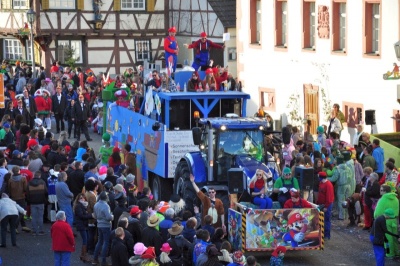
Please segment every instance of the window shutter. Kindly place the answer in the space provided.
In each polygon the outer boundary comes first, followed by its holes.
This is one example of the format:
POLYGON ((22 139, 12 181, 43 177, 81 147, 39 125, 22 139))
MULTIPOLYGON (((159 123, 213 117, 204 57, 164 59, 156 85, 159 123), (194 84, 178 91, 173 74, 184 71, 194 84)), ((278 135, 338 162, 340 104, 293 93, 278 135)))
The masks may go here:
POLYGON ((114 11, 120 11, 121 9, 121 1, 119 0, 114 0, 114 6, 113 7, 114 11))
POLYGON ((149 12, 153 12, 155 9, 155 0, 147 0, 147 11, 149 12))
POLYGON ((77 0, 77 9, 80 10, 84 10, 84 0, 77 0))
POLYGON ((42 10, 48 10, 49 8, 49 0, 42 0, 42 2, 41 7, 42 5, 42 10))
POLYGON ((30 5, 29 1, 26 1, 25 4, 25 8, 28 9, 29 9, 30 5))
POLYGON ((1 0, 1 9, 11 9, 12 7, 12 0, 1 0))

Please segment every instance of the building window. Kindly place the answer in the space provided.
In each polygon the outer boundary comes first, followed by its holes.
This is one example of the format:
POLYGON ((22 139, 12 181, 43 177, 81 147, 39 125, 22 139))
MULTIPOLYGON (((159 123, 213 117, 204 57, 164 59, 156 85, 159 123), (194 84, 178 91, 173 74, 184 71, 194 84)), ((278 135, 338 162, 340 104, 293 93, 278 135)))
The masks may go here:
POLYGON ((151 61, 150 45, 150 41, 146 40, 143 40, 139 41, 135 41, 136 55, 136 61, 142 61, 146 60, 151 61))
POLYGON ((364 54, 369 55, 373 55, 380 56, 380 38, 381 20, 380 16, 381 16, 381 0, 364 0, 364 41, 364 54))
POLYGON ((27 4, 27 0, 13 0, 13 7, 14 9, 17 8, 27 9, 28 8, 27 4))
POLYGON ((303 3, 303 47, 301 48, 315 50, 316 28, 316 19, 315 4, 315 0, 304 0, 303 3))
POLYGON ((145 10, 145 0, 121 0, 121 9, 124 10, 145 10))
POLYGON ((237 55, 236 48, 229 48, 228 51, 228 60, 231 61, 236 61, 237 59, 237 55))
POLYGON ((264 111, 268 111, 275 112, 276 110, 276 96, 275 89, 265 88, 259 88, 259 98, 260 100, 259 105, 264 111))
POLYGON ((262 25, 261 18, 261 1, 259 0, 250 0, 250 28, 251 36, 250 36, 252 45, 253 44, 261 44, 261 29, 262 25))
POLYGON ((4 51, 5 59, 15 60, 19 60, 23 59, 23 52, 22 46, 20 41, 16 39, 5 39, 4 42, 4 51))
POLYGON ((346 0, 334 0, 332 4, 332 46, 333 44, 332 50, 336 52, 341 52, 345 53, 346 51, 346 6, 346 0))
POLYGON ((52 9, 75 9, 75 0, 49 0, 49 8, 52 9))
POLYGON ((57 43, 57 59, 62 62, 64 63, 71 59, 72 58, 76 60, 75 63, 79 64, 83 63, 82 56, 82 45, 81 41, 71 40, 59 40, 57 43))
POLYGON ((276 0, 275 5, 276 9, 275 10, 275 32, 276 30, 275 45, 276 47, 287 48, 287 14, 287 1, 285 0, 276 0))
POLYGON ((26 58, 28 61, 32 61, 32 50, 31 41, 28 39, 27 39, 25 44, 26 52, 26 58))

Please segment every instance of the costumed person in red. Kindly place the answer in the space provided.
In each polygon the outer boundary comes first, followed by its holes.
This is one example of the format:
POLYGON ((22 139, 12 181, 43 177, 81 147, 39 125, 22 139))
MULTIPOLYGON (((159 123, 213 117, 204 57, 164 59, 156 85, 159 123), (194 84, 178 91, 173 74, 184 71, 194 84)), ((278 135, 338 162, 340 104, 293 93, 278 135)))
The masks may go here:
POLYGON ((209 66, 208 64, 210 59, 210 57, 209 52, 211 48, 224 49, 225 45, 222 46, 215 43, 207 39, 207 35, 204 31, 200 35, 201 39, 198 40, 190 45, 186 44, 184 45, 189 49, 196 49, 196 53, 194 61, 192 65, 192 66, 196 72, 200 66, 202 71, 206 70, 209 66))
POLYGON ((164 46, 165 54, 166 66, 169 70, 170 63, 172 65, 172 69, 171 73, 175 72, 177 63, 177 56, 179 52, 179 49, 177 41, 175 37, 176 32, 176 28, 175 27, 171 27, 168 31, 169 32, 169 36, 164 39, 164 46), (171 56, 172 60, 169 60, 171 56))
POLYGON ((317 204, 322 205, 324 205, 323 209, 324 213, 324 225, 325 231, 324 238, 329 239, 330 239, 331 223, 331 216, 332 208, 334 200, 334 189, 332 183, 327 179, 327 175, 326 172, 319 172, 318 175, 320 181, 319 185, 318 194, 317 204))
POLYGON ((206 71, 206 75, 203 81, 202 80, 203 86, 202 84, 203 90, 208 91, 215 91, 216 89, 216 81, 213 73, 213 69, 212 68, 208 68, 206 71))
POLYGON ((126 99, 127 95, 127 92, 124 90, 123 89, 116 91, 114 95, 117 99, 116 102, 115 102, 117 106, 121 106, 127 108, 128 108, 130 104, 129 100, 126 99))
POLYGON ((316 205, 311 203, 304 199, 300 197, 300 195, 299 191, 293 188, 290 191, 291 199, 288 199, 285 203, 283 208, 312 208, 317 207, 316 205))
POLYGON ((45 89, 40 89, 35 92, 35 102, 37 107, 38 113, 39 118, 46 123, 46 127, 49 131, 51 128, 51 120, 50 115, 52 108, 52 101, 50 97, 49 98, 50 92, 45 89))
POLYGON ((282 246, 277 246, 271 255, 270 262, 270 266, 282 266, 283 264, 283 262, 284 256, 287 250, 286 251, 286 247, 282 246))
POLYGON ((55 265, 70 265, 70 261, 71 253, 75 251, 75 241, 72 229, 66 221, 66 216, 64 211, 58 211, 56 215, 56 222, 52 225, 51 229, 52 245, 52 249, 54 252, 55 265))
MULTIPOLYGON (((221 91, 221 84, 225 81, 226 81, 228 76, 228 72, 227 68, 214 67, 213 70, 214 77, 216 81, 216 91, 221 91), (220 75, 220 71, 221 69, 222 73, 220 75)), ((224 90, 223 88, 222 91, 224 90)))
POLYGON ((266 173, 262 170, 258 168, 255 174, 252 178, 249 183, 250 188, 254 190, 251 193, 253 203, 259 206, 260 209, 271 209, 273 204, 272 200, 269 198, 267 194, 268 190, 268 179, 266 178, 272 178, 272 174, 270 172, 266 173))

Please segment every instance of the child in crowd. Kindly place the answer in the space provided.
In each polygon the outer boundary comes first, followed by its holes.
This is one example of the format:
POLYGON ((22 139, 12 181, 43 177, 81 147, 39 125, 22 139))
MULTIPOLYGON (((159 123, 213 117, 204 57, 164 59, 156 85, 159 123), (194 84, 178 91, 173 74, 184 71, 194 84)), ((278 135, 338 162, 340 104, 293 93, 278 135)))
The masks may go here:
POLYGON ((284 256, 286 252, 286 248, 283 246, 278 246, 273 252, 270 259, 270 266, 282 266, 283 264, 283 262, 284 256))

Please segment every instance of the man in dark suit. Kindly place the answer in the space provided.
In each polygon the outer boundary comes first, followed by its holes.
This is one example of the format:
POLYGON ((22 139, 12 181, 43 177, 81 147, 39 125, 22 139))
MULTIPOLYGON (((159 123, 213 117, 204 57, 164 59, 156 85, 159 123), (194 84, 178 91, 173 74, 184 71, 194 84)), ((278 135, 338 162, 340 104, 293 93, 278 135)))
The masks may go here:
POLYGON ((22 115, 23 117, 22 123, 29 124, 30 119, 29 117, 29 113, 24 104, 22 100, 22 98, 18 98, 17 103, 17 107, 14 108, 13 113, 14 117, 16 117, 18 115, 22 115))
POLYGON ((67 100, 64 94, 61 93, 62 90, 61 87, 57 87, 56 90, 56 94, 52 96, 52 111, 54 115, 56 122, 56 127, 57 133, 60 133, 60 123, 61 125, 61 131, 65 131, 65 126, 63 118, 64 114, 65 109, 66 111, 67 105, 67 100))
POLYGON ((80 137, 81 131, 84 133, 87 140, 90 141, 92 140, 89 135, 87 126, 87 122, 90 115, 90 113, 89 104, 85 101, 84 97, 81 93, 79 96, 79 100, 78 102, 74 104, 72 111, 72 119, 75 123, 76 124, 77 132, 78 137, 77 140, 80 141, 80 137))
POLYGON ((29 125, 32 130, 35 124, 34 121, 35 117, 36 118, 38 110, 37 112, 37 109, 36 102, 35 102, 33 97, 29 95, 29 92, 27 88, 25 87, 23 90, 23 95, 24 97, 22 98, 24 105, 29 113, 29 125))

